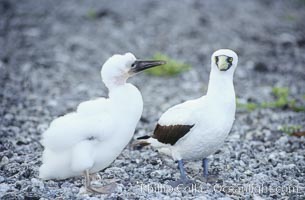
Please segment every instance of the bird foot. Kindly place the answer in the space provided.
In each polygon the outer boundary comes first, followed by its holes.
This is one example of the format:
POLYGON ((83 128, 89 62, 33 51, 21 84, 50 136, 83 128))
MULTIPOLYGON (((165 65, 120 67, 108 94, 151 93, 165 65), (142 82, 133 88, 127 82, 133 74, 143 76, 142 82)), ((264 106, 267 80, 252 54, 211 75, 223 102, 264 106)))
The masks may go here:
POLYGON ((93 181, 95 181, 102 180, 101 176, 97 173, 93 174, 90 175, 90 180, 93 181))
POLYGON ((179 185, 188 186, 194 184, 194 181, 193 181, 189 179, 181 179, 174 181, 170 181, 169 184, 171 187, 175 188, 179 186, 179 185))
POLYGON ((203 176, 203 178, 202 178, 204 182, 209 183, 214 183, 218 181, 219 177, 218 176, 213 174, 209 174, 208 176, 203 176))
POLYGON ((114 193, 117 187, 118 186, 114 183, 109 184, 104 186, 93 186, 91 185, 87 187, 87 191, 92 193, 107 194, 114 193))

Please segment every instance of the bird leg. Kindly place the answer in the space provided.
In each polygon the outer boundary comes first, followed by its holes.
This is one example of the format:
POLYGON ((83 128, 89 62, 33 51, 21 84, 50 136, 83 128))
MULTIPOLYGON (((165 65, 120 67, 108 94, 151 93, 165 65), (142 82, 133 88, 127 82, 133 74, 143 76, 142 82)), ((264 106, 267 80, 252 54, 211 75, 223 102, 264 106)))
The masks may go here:
POLYGON ((203 175, 206 179, 208 176, 208 159, 206 158, 204 158, 202 162, 203 171, 203 175))
POLYGON ((218 177, 216 176, 218 175, 212 175, 208 173, 208 160, 209 159, 205 158, 202 160, 203 174, 203 178, 206 182, 211 183, 216 182, 218 177))
POLYGON ((114 192, 116 188, 116 184, 114 183, 108 184, 110 185, 102 186, 92 186, 90 177, 89 170, 86 170, 85 173, 85 185, 86 191, 94 193, 107 194, 112 193, 114 192))
POLYGON ((178 162, 178 166, 180 171, 181 178, 182 180, 186 180, 187 178, 184 167, 183 160, 179 160, 178 162))
POLYGON ((183 160, 178 160, 178 167, 180 171, 180 179, 175 181, 170 182, 169 185, 173 186, 171 187, 176 187, 182 184, 183 185, 187 185, 192 183, 192 181, 191 180, 187 178, 183 164, 183 160))

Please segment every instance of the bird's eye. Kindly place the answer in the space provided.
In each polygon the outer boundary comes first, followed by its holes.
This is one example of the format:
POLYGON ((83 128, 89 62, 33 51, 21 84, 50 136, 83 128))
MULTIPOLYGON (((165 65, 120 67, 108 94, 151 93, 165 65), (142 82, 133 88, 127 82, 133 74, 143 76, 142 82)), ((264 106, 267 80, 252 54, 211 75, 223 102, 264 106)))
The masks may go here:
POLYGON ((232 63, 233 62, 233 58, 231 57, 229 57, 228 61, 232 63))
POLYGON ((134 67, 135 65, 135 63, 132 63, 131 67, 134 67))

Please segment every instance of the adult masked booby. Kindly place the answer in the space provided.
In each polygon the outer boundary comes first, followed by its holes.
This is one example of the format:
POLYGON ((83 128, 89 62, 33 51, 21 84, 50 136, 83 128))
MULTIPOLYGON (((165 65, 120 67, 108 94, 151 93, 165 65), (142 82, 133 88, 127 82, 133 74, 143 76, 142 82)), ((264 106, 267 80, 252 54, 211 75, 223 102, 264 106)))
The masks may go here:
POLYGON ((109 91, 109 98, 99 98, 95 100, 87 101, 80 103, 77 108, 76 112, 67 114, 52 121, 49 127, 43 134, 42 143, 44 147, 43 158, 43 163, 39 170, 39 176, 43 179, 64 179, 75 176, 85 175, 85 183, 86 190, 91 192, 106 193, 113 191, 115 184, 111 184, 103 187, 95 187, 91 184, 90 175, 106 168, 114 161, 128 143, 132 137, 143 110, 143 101, 140 91, 133 85, 126 82, 128 78, 137 73, 149 68, 164 64, 162 61, 137 60, 134 55, 130 53, 122 55, 114 55, 107 60, 104 64, 101 71, 102 79, 109 91))
POLYGON ((180 170, 181 179, 170 184, 176 186, 182 183, 186 183, 190 182, 185 173, 183 162, 184 159, 191 160, 203 159, 204 178, 208 176, 208 162, 207 157, 217 151, 224 141, 231 129, 235 118, 236 103, 235 100, 235 94, 233 82, 233 75, 238 62, 238 57, 236 53, 228 49, 222 49, 213 53, 211 57, 211 70, 208 90, 206 95, 194 100, 190 100, 172 107, 167 110, 160 118, 156 126, 152 136, 147 136, 139 137, 137 144, 141 146, 150 145, 158 149, 158 151, 173 157, 174 161, 178 161, 178 166, 180 170))

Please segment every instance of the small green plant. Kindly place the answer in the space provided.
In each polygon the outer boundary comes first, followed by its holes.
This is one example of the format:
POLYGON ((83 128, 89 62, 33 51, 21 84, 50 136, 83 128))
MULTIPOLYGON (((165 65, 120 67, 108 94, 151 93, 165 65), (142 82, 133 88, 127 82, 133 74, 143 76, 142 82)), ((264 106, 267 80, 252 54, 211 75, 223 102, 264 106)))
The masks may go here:
POLYGON ((288 108, 296 112, 305 111, 305 106, 300 106, 296 105, 296 100, 294 99, 289 98, 289 89, 285 87, 275 87, 273 88, 272 89, 272 93, 275 98, 275 100, 270 102, 254 103, 246 103, 240 104, 242 103, 237 103, 237 107, 247 109, 248 111, 252 111, 257 108, 288 108))
POLYGON ((97 11, 93 9, 89 9, 91 10, 88 10, 87 14, 87 18, 92 19, 96 19, 97 17, 97 11))
POLYGON ((285 15, 284 18, 288 21, 295 21, 296 20, 296 16, 289 14, 285 15))
POLYGON ((298 125, 284 125, 280 127, 279 130, 289 135, 291 135, 297 132, 301 132, 300 131, 302 128, 302 126, 298 125))
POLYGON ((248 111, 252 111, 256 109, 258 106, 258 104, 252 102, 246 103, 239 103, 238 99, 236 99, 236 101, 237 107, 248 110, 248 111))
POLYGON ((154 60, 162 60, 166 61, 166 64, 161 66, 150 69, 145 72, 148 73, 148 74, 156 76, 173 76, 181 73, 190 69, 191 69, 191 66, 189 65, 173 59, 165 55, 160 53, 156 53, 153 57, 154 60))
POLYGON ((264 102, 260 105, 264 108, 279 108, 288 107, 293 108, 295 105, 295 100, 292 100, 288 98, 289 91, 288 88, 285 88, 275 87, 273 88, 272 89, 272 93, 276 99, 275 101, 271 102, 264 102))

